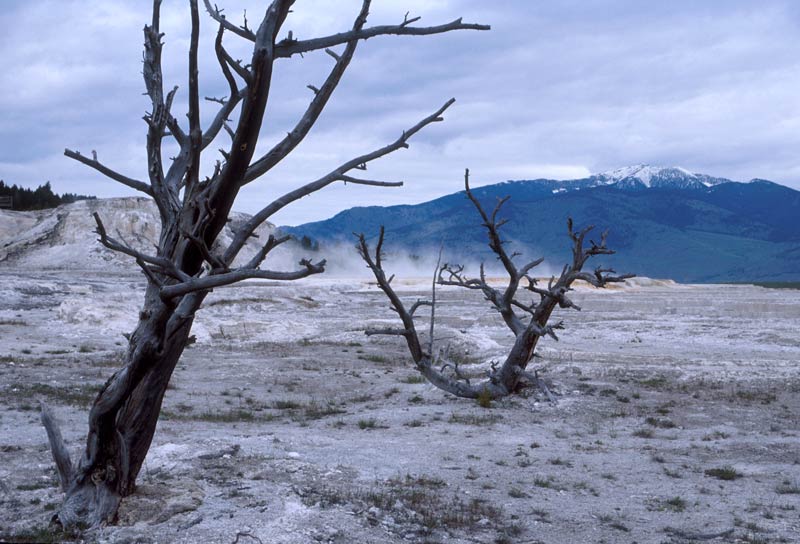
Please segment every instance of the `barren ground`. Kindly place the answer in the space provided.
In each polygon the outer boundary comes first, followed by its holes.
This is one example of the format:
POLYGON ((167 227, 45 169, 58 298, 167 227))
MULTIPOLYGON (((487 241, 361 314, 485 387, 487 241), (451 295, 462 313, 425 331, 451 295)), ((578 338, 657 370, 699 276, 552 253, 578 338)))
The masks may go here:
MULTIPOLYGON (((566 325, 561 342, 543 341, 537 364, 560 398, 554 407, 530 391, 484 408, 420 383, 399 338, 366 338, 362 329, 394 319, 382 294, 363 280, 318 279, 294 283, 220 289, 209 297, 195 327, 198 342, 188 349, 175 374, 137 493, 124 502, 119 523, 89 538, 107 542, 336 543, 430 542, 679 543, 723 533, 709 542, 800 542, 800 292, 741 286, 687 286, 645 281, 620 290, 579 290, 574 298, 585 310, 561 312, 566 325)), ((139 277, 55 272, 35 274, 4 269, 0 281, 0 536, 13 540, 41 540, 60 493, 38 413, 39 400, 53 405, 74 455, 80 452, 92 395, 118 365, 140 303, 142 283, 139 277)), ((442 289, 437 334, 466 369, 478 376, 512 339, 477 293, 442 289)), ((427 296, 426 280, 402 287, 409 300, 427 296)))

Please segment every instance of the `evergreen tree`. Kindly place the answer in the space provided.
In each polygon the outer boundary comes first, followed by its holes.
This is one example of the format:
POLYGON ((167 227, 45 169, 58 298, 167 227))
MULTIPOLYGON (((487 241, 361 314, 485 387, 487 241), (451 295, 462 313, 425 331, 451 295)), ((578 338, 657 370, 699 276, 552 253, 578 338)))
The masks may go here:
POLYGON ((33 190, 17 186, 16 184, 8 186, 3 180, 0 180, 0 196, 11 196, 13 201, 12 209, 17 210, 35 210, 53 208, 61 204, 74 202, 80 200, 94 199, 94 196, 81 195, 69 193, 60 196, 53 192, 49 181, 33 190))

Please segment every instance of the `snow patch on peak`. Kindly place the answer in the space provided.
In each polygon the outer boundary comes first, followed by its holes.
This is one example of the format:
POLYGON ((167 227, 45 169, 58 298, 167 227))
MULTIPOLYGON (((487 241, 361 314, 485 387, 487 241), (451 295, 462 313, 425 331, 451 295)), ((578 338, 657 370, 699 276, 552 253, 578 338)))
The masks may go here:
POLYGON ((632 166, 628 166, 594 175, 591 179, 598 185, 610 185, 615 184, 620 188, 650 187, 678 189, 695 189, 711 187, 720 183, 731 181, 724 178, 718 178, 702 174, 694 173, 684 168, 678 167, 666 167, 638 164, 632 166))
POLYGON ((598 174, 598 177, 603 178, 607 184, 613 183, 632 178, 638 180, 646 187, 651 187, 653 178, 659 176, 663 176, 676 178, 681 177, 685 177, 697 179, 697 175, 683 168, 677 167, 666 167, 654 166, 643 164, 637 164, 616 169, 598 174))

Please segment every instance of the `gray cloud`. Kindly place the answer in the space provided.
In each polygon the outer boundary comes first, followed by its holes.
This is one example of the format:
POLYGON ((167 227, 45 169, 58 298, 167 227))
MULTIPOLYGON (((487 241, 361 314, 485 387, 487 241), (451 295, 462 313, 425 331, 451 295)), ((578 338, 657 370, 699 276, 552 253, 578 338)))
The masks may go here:
MULTIPOLYGON (((542 177, 569 179, 633 163, 672 165, 739 180, 761 177, 800 188, 800 164, 796 158, 800 142, 800 13, 794 1, 745 2, 527 1, 484 2, 476 0, 376 1, 371 14, 371 24, 396 23, 408 9, 429 25, 459 17, 492 25, 492 32, 462 32, 424 38, 386 37, 365 42, 315 130, 290 159, 245 191, 237 208, 249 212, 301 182, 314 179, 350 157, 389 141, 454 95, 458 100, 443 122, 430 127, 412 141, 412 147, 372 165, 370 176, 406 180, 405 188, 388 190, 338 185, 298 203, 272 219, 287 224, 327 217, 349 206, 419 202, 458 190, 464 166, 472 168, 476 183, 542 177)), ((129 175, 144 177, 144 124, 140 117, 147 107, 141 79, 141 30, 149 16, 142 3, 119 0, 19 1, 5 1, 0 21, 7 31, 0 39, 3 55, 0 83, 0 179, 29 186, 51 179, 56 190, 112 196, 131 193, 62 156, 63 148, 96 149, 104 161, 129 175)), ((280 62, 259 149, 265 149, 290 128, 311 97, 305 85, 322 81, 331 60, 322 53, 280 62)), ((359 1, 299 0, 288 26, 300 38, 346 29, 357 10, 359 1)), ((165 82, 184 86, 187 36, 185 1, 165 0, 162 23, 165 34, 165 82)), ((215 26, 204 18, 201 76, 203 94, 223 96, 227 90, 211 52, 215 26)), ((260 0, 220 2, 236 20, 245 8, 253 25, 267 3, 260 0)), ((227 44, 241 57, 247 58, 246 45, 229 36, 227 44)), ((203 106, 206 121, 214 114, 213 103, 203 106)), ((176 108, 185 107, 185 96, 179 92, 176 108)))

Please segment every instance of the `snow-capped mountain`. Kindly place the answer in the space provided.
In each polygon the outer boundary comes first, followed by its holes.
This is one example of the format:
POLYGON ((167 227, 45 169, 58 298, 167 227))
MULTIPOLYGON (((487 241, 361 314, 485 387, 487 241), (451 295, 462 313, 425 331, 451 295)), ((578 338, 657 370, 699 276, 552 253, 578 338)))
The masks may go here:
MULTIPOLYGON (((609 243, 619 253, 602 261, 621 271, 685 281, 800 281, 800 192, 762 179, 743 183, 692 172, 682 168, 635 165, 570 181, 541 179, 509 181, 474 188, 472 193, 490 209, 502 198, 510 197, 500 213, 508 222, 503 231, 504 238, 525 256, 545 256, 556 270, 571 258, 565 231, 567 217, 573 217, 578 225, 592 224, 611 231, 609 243)), ((496 261, 487 246, 484 231, 470 202, 461 191, 421 204, 406 206, 350 208, 327 220, 293 227, 281 227, 286 232, 320 241, 321 248, 332 242, 352 243, 353 231, 373 235, 384 225, 387 235, 387 247, 401 248, 417 256, 435 252, 443 243, 451 259, 496 261)))
POLYGON ((698 189, 732 181, 724 178, 718 178, 702 174, 693 173, 683 168, 677 167, 664 167, 639 164, 624 167, 594 175, 588 179, 596 181, 595 185, 615 185, 619 188, 660 188, 683 189, 698 189))

